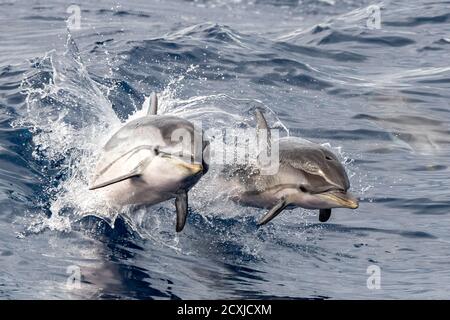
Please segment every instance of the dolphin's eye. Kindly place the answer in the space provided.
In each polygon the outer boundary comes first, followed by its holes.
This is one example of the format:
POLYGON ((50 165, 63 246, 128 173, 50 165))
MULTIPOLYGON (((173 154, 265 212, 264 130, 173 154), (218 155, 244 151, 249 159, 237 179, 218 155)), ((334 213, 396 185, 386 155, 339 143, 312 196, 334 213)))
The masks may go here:
POLYGON ((328 156, 325 156, 326 160, 331 160, 329 161, 333 160, 330 156, 326 155, 328 156))
POLYGON ((159 149, 159 147, 157 146, 155 147, 154 147, 153 151, 156 156, 158 156, 160 152, 159 149))
POLYGON ((307 188, 305 186, 301 185, 300 185, 299 189, 303 192, 305 193, 308 192, 307 188))

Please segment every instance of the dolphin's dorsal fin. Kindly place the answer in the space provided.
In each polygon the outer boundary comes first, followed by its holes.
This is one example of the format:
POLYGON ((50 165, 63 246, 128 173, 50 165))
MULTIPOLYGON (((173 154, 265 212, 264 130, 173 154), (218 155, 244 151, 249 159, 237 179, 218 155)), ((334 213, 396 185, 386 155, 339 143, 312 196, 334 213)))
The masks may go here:
POLYGON ((255 114, 256 119, 257 123, 257 128, 258 130, 263 129, 268 130, 269 128, 266 120, 262 111, 258 109, 256 109, 255 114))
POLYGON ((258 141, 260 141, 261 137, 262 131, 266 131, 266 134, 267 142, 270 142, 271 137, 270 133, 270 129, 268 125, 264 115, 262 111, 258 109, 257 108, 255 112, 256 124, 256 133, 258 141))
POLYGON ((265 162, 261 158, 262 152, 266 153, 263 159, 272 154, 272 139, 270 129, 268 125, 264 115, 262 111, 257 108, 255 112, 256 124, 256 135, 258 152, 257 161, 258 166, 261 168, 264 166, 262 162, 265 162))
POLYGON ((150 103, 149 108, 147 114, 148 115, 157 115, 158 103, 157 93, 153 92, 150 99, 150 103))

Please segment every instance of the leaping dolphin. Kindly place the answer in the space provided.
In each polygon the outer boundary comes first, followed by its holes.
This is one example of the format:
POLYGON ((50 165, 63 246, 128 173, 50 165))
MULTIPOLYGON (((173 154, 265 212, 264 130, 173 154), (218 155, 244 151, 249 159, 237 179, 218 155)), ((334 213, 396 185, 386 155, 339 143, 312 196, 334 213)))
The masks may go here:
POLYGON ((203 150, 207 147, 207 142, 203 140, 203 131, 195 126, 189 121, 178 117, 167 115, 157 115, 158 104, 156 94, 153 93, 147 115, 130 122, 117 131, 104 146, 102 154, 96 168, 95 174, 89 189, 92 190, 101 189, 106 197, 113 205, 120 206, 131 204, 156 204, 174 197, 177 215, 176 222, 176 231, 180 232, 184 227, 188 211, 188 192, 208 170, 207 166, 203 159, 203 150))
MULTIPOLYGON (((280 214, 283 210, 298 207, 309 209, 319 209, 319 221, 324 222, 331 217, 331 209, 340 207, 354 209, 358 208, 358 200, 348 192, 350 185, 348 177, 343 166, 332 152, 319 145, 297 137, 280 138, 277 142, 279 150, 279 168, 275 174, 265 175, 256 166, 248 165, 228 171, 226 180, 231 184, 232 191, 231 199, 241 205, 269 209, 259 220, 257 225, 264 225, 280 214)), ((257 110, 256 114, 258 139, 270 139, 270 134, 260 137, 262 131, 269 130, 266 119, 261 111, 257 110)))

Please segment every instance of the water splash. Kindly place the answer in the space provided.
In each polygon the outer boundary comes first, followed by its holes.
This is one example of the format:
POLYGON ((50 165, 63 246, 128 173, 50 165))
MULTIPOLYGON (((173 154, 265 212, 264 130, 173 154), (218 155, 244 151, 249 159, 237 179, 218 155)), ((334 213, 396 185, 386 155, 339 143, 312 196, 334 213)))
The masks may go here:
MULTIPOLYGON (((55 51, 49 52, 42 58, 31 62, 33 69, 25 77, 22 84, 22 90, 26 97, 27 110, 13 125, 27 127, 33 135, 33 157, 41 169, 43 190, 36 202, 40 204, 40 210, 48 213, 35 215, 28 228, 28 232, 39 232, 46 229, 64 231, 69 231, 72 222, 91 214, 106 220, 112 227, 119 213, 125 215, 136 210, 132 206, 124 208, 121 212, 109 206, 100 194, 88 190, 89 181, 102 147, 115 131, 123 125, 112 108, 112 104, 106 97, 113 88, 107 88, 91 79, 76 44, 69 32, 66 43, 66 50, 61 54, 55 51)), ((223 94, 192 97, 187 99, 177 98, 177 92, 184 84, 185 75, 196 71, 196 66, 191 66, 184 75, 174 78, 159 95, 161 114, 175 114, 202 124, 203 128, 227 128, 231 122, 237 127, 254 127, 252 111, 257 107, 268 109, 268 116, 277 125, 287 131, 274 113, 259 101, 247 99, 236 99, 223 94)), ((147 114, 148 99, 141 108, 131 113, 124 123, 147 114)), ((140 214, 133 214, 127 221, 139 227, 149 223, 143 218, 133 219, 140 214)), ((210 204, 208 195, 204 193, 196 203, 210 204)), ((169 204, 161 204, 160 208, 173 210, 169 204)), ((204 190, 211 190, 211 186, 204 185, 204 190)), ((176 240, 170 239, 175 244, 171 247, 176 247, 176 240)), ((198 209, 206 208, 202 204, 198 209)))
MULTIPOLYGON (((27 74, 21 87, 26 96, 27 109, 15 126, 26 126, 33 134, 34 158, 41 167, 43 191, 39 196, 40 210, 48 213, 34 215, 27 231, 34 233, 45 230, 70 231, 72 223, 88 215, 93 215, 105 220, 113 227, 119 213, 133 230, 143 238, 185 254, 191 252, 179 240, 179 235, 172 233, 174 216, 172 202, 165 202, 151 208, 137 208, 132 205, 119 210, 110 207, 100 194, 88 190, 89 181, 102 147, 115 131, 123 125, 107 97, 112 89, 92 80, 80 56, 77 46, 69 33, 64 54, 53 51, 33 62, 33 71, 27 74)), ((159 113, 164 114, 174 114, 200 124, 205 129, 255 128, 254 112, 256 108, 263 109, 272 128, 280 128, 281 136, 289 136, 289 131, 272 110, 259 101, 252 99, 238 99, 225 94, 220 94, 180 98, 177 93, 185 84, 186 75, 196 72, 197 67, 193 64, 184 75, 173 78, 159 95, 159 113)), ((246 255, 255 257, 262 248, 261 236, 244 238, 243 234, 252 234, 238 229, 254 227, 255 210, 248 208, 243 208, 229 201, 217 180, 220 170, 213 170, 192 189, 190 205, 198 220, 195 224, 212 232, 215 240, 238 248, 246 255), (240 227, 230 232, 228 223, 237 223, 240 227)), ((147 114, 148 97, 141 108, 132 110, 125 123, 147 114)), ((309 212, 301 210, 301 220, 305 222, 309 212)))
MULTIPOLYGON (((12 125, 27 127, 33 135, 33 157, 41 168, 43 187, 43 192, 37 202, 44 203, 43 208, 49 211, 50 219, 41 221, 41 227, 66 231, 70 229, 70 223, 63 218, 64 216, 81 217, 88 213, 96 213, 108 217, 112 213, 105 211, 103 201, 88 191, 89 175, 95 164, 95 156, 106 141, 113 130, 120 126, 120 121, 97 83, 92 80, 82 60, 75 42, 69 32, 65 46, 66 50, 61 54, 55 51, 48 52, 43 58, 32 61, 32 71, 25 75, 21 88, 26 97, 27 111, 12 125)), ((38 222, 30 229, 38 231, 38 222)))

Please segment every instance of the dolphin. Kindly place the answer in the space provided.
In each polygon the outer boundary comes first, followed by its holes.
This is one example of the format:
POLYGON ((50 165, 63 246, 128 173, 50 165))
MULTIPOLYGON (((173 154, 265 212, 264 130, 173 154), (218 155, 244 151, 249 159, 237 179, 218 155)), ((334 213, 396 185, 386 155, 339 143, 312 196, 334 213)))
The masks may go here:
POLYGON ((129 122, 115 133, 104 146, 96 168, 89 190, 101 189, 106 199, 114 206, 122 206, 131 204, 144 205, 153 205, 174 198, 177 216, 176 221, 176 231, 180 232, 184 228, 188 211, 188 192, 208 170, 208 166, 203 160, 203 152, 208 144, 203 138, 203 131, 193 125, 190 121, 175 116, 165 115, 157 115, 158 103, 157 95, 153 93, 147 115, 129 122))
MULTIPOLYGON (((264 225, 281 213, 285 209, 291 209, 298 207, 309 209, 319 209, 319 221, 325 222, 331 217, 331 208, 345 208, 356 209, 358 205, 358 200, 348 192, 350 185, 349 180, 343 165, 339 161, 337 157, 329 150, 319 145, 297 137, 285 137, 277 140, 279 150, 278 169, 275 174, 262 174, 259 162, 253 165, 249 164, 232 169, 225 169, 227 182, 231 184, 231 190, 230 199, 241 205, 269 209, 259 220, 257 225, 264 225)), ((272 143, 266 119, 260 110, 256 110, 257 130, 257 140, 268 139, 268 146, 272 143), (268 132, 264 136, 260 135, 264 131, 268 132)))

